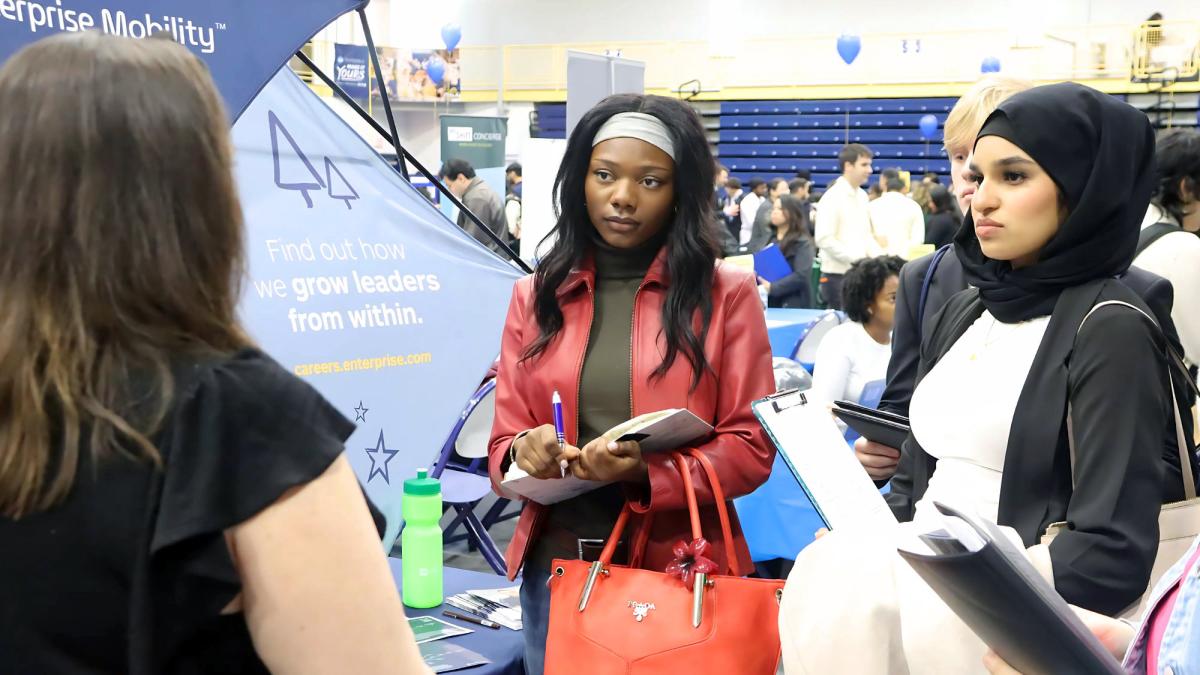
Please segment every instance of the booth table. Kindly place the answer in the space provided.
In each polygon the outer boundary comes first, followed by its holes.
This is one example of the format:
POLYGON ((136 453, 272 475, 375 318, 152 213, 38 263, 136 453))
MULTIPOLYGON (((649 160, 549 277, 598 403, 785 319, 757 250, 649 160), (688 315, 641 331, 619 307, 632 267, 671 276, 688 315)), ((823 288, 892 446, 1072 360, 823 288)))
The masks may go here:
POLYGON ((735 499, 735 506, 753 561, 762 562, 778 558, 793 561, 801 550, 814 540, 816 530, 825 526, 812 503, 781 456, 777 453, 768 480, 751 494, 735 499))
MULTIPOLYGON (((523 633, 502 627, 497 630, 443 616, 443 610, 461 611, 447 605, 441 605, 435 608, 421 610, 405 607, 407 617, 424 616, 435 617, 448 623, 474 631, 470 634, 448 638, 445 640, 476 652, 489 659, 491 663, 452 672, 473 675, 524 675, 523 654, 524 650, 523 633)), ((448 597, 469 590, 512 587, 520 582, 509 582, 506 577, 452 568, 443 567, 444 596, 448 597)), ((388 559, 398 592, 402 584, 402 560, 395 558, 388 559)))
MULTIPOLYGON (((804 546, 812 542, 816 530, 824 526, 815 509, 782 458, 776 455, 770 476, 767 481, 754 492, 735 500, 735 505, 753 560, 759 562, 779 558, 793 560, 804 546)), ((790 358, 800 337, 811 324, 825 314, 828 310, 768 308, 765 313, 773 356, 790 358)))
POLYGON ((766 319, 771 349, 773 356, 790 358, 796 347, 797 342, 808 326, 825 314, 827 310, 805 309, 767 308, 766 313, 766 319))

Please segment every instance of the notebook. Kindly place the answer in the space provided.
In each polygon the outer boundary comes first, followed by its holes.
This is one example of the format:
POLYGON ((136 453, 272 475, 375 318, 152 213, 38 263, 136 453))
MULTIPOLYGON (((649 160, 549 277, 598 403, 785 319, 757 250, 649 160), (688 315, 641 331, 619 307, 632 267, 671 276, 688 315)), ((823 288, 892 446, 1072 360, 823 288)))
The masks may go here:
POLYGON ((1062 598, 1031 565, 1024 555, 996 525, 975 515, 934 502, 942 517, 942 529, 931 529, 902 544, 898 552, 960 618, 995 652, 1018 671, 1024 673, 1089 673, 1119 675, 1124 670, 1062 598))
MULTIPOLYGON (((686 409, 668 409, 638 416, 611 429, 603 435, 608 438, 623 441, 639 441, 643 453, 674 450, 686 446, 710 436, 713 432, 713 427, 686 409)), ((538 479, 531 476, 513 463, 501 484, 501 488, 512 498, 523 497, 539 504, 550 505, 581 495, 608 484, 604 482, 579 479, 569 474, 562 479, 538 479)))

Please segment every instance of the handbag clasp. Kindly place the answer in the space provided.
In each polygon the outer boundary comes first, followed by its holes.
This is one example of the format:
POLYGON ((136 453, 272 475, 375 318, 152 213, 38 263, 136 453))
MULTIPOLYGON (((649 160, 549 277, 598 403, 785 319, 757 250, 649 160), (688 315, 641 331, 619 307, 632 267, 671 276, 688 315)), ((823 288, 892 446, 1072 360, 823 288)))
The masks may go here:
POLYGON ((607 575, 608 571, 603 569, 603 563, 600 561, 596 561, 591 564, 588 576, 582 592, 578 607, 578 612, 583 612, 587 605, 598 575, 603 574, 607 575))
POLYGON ((702 622, 704 592, 707 587, 712 585, 712 582, 708 580, 708 574, 696 573, 694 576, 694 589, 692 619, 693 628, 699 628, 702 622))

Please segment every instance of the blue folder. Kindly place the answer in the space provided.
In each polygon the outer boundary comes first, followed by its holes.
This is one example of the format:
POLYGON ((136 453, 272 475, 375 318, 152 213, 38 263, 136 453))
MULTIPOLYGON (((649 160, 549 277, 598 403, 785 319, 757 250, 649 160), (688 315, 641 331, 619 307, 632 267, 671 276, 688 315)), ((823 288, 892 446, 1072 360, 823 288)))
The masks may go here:
POLYGON ((773 243, 753 254, 755 271, 756 275, 772 283, 793 273, 791 265, 777 245, 773 243))

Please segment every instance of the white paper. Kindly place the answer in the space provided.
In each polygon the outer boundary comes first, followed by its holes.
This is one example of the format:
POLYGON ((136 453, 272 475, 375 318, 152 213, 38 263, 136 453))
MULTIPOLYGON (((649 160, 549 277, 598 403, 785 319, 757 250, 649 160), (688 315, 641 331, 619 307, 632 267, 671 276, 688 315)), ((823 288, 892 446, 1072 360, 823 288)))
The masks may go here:
POLYGON ((755 402, 753 410, 830 529, 866 527, 893 527, 897 523, 890 509, 838 429, 826 404, 811 401, 803 392, 789 396, 755 402), (781 410, 774 410, 776 401, 781 410))
MULTIPOLYGON (((714 428, 686 409, 670 409, 645 414, 611 429, 604 435, 614 440, 630 433, 647 434, 640 442, 642 453, 674 450, 710 435, 714 428)), ((591 481, 577 478, 569 474, 564 478, 538 479, 531 476, 513 463, 500 486, 509 498, 524 497, 538 504, 550 505, 576 497, 608 484, 608 482, 591 481)))

